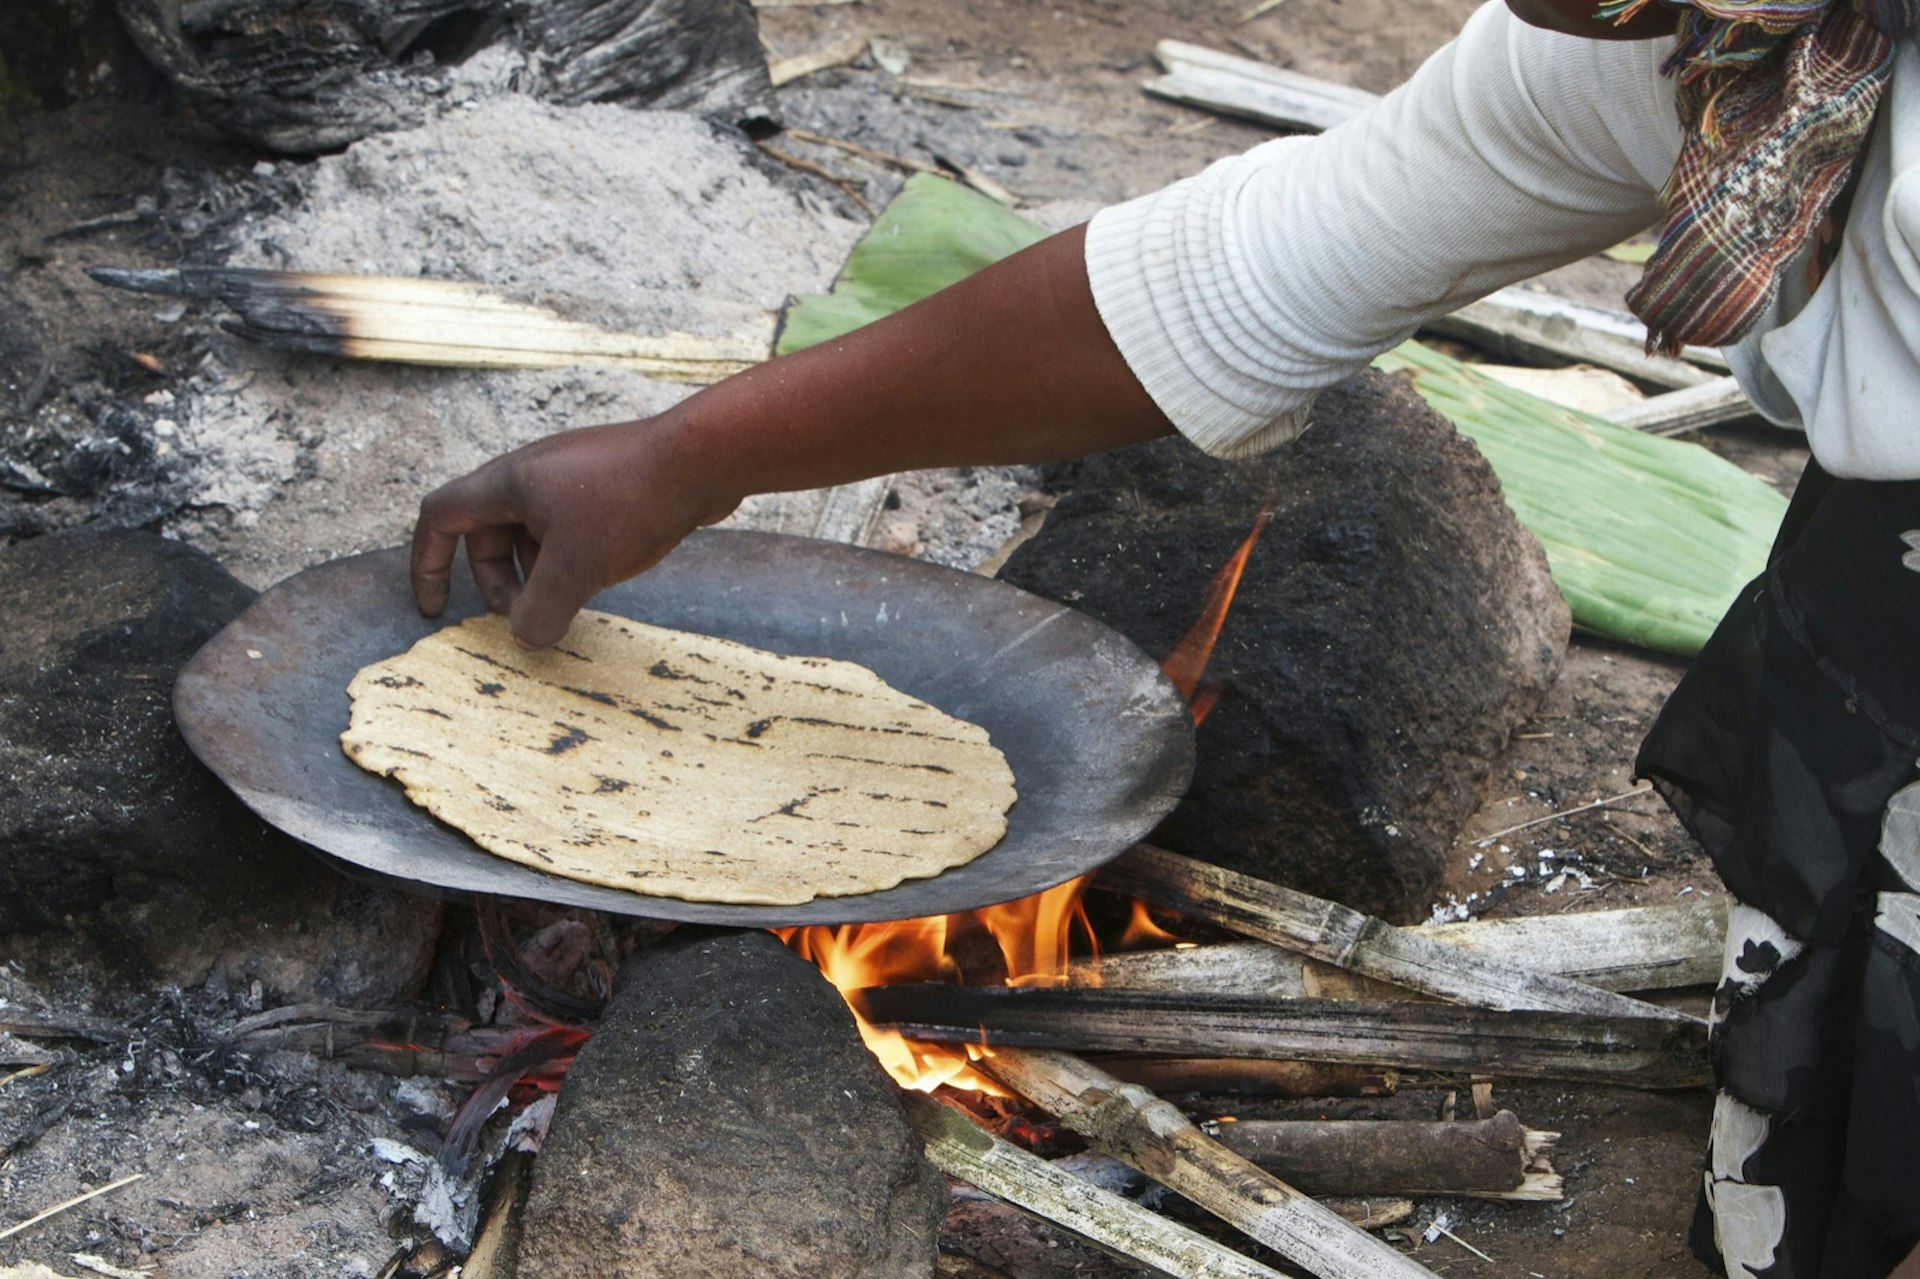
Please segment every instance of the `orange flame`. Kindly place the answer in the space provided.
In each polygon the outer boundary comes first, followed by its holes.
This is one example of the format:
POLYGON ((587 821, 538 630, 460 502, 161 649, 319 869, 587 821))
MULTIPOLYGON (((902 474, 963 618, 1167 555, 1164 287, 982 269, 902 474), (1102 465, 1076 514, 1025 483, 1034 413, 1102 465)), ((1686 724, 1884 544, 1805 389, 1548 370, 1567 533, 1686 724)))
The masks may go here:
POLYGON ((1211 584, 1207 601, 1199 617, 1162 664, 1162 668, 1191 705, 1195 725, 1202 722, 1218 700, 1220 689, 1200 687, 1200 680, 1213 652, 1252 550, 1273 516, 1273 503, 1269 501, 1263 506, 1246 538, 1215 576, 1211 584))
MULTIPOLYGON (((1080 898, 1090 877, 1083 876, 1026 898, 953 915, 832 927, 821 925, 773 930, 798 955, 815 963, 842 994, 868 986, 962 977, 949 948, 950 942, 972 929, 983 929, 998 945, 1008 986, 1044 986, 1065 984, 1072 936, 1076 926, 1098 953, 1080 898)), ((1002 1095, 1004 1091, 968 1064, 987 1054, 980 1046, 932 1044, 907 1040, 897 1032, 876 1030, 855 1009, 855 1017, 863 1040, 900 1086, 930 1092, 944 1084, 1002 1095)))
MULTIPOLYGON (((814 963, 842 994, 870 986, 963 977, 949 944, 969 931, 984 929, 999 947, 1006 985, 1020 987, 1065 985, 1074 928, 1082 931, 1092 957, 1100 951, 1080 898, 1092 876, 1084 876, 1028 897, 960 914, 833 927, 821 925, 775 929, 775 934, 801 957, 814 963)), ((1198 725, 1219 698, 1220 689, 1198 687, 1253 548, 1273 514, 1269 501, 1239 548, 1215 576, 1202 614, 1162 666, 1190 704, 1198 725)), ((1004 1091, 969 1065, 991 1053, 982 1045, 942 1045, 910 1041, 897 1032, 876 1030, 854 1009, 862 1039, 900 1086, 930 1092, 944 1084, 1004 1096, 1004 1091)), ((1151 920, 1144 902, 1134 901, 1132 917, 1119 944, 1124 948, 1171 945, 1178 939, 1151 920)))

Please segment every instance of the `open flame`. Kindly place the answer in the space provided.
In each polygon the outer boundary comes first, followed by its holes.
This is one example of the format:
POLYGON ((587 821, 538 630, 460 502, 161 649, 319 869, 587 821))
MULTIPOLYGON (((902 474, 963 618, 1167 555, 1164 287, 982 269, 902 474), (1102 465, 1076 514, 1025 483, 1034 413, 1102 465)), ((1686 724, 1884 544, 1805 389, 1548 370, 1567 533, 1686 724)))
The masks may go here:
MULTIPOLYGON (((1026 898, 953 915, 840 926, 817 925, 773 930, 794 952, 814 963, 843 994, 869 986, 958 978, 963 975, 949 945, 976 930, 984 930, 999 947, 1006 985, 1020 987, 1065 985, 1074 929, 1084 936, 1091 958, 1101 950, 1080 899, 1092 876, 1083 876, 1026 898)), ((1161 666, 1188 701, 1197 726, 1217 702, 1221 689, 1199 685, 1254 546, 1273 516, 1269 501, 1236 551, 1215 575, 1200 616, 1161 666)), ((873 1027, 854 1009, 863 1040, 899 1085, 929 1093, 944 1084, 1000 1095, 1005 1091, 969 1065, 991 1051, 977 1046, 920 1043, 873 1027)), ((1174 945, 1178 939, 1151 920, 1145 902, 1134 901, 1132 917, 1118 944, 1125 949, 1174 945)))
POLYGON ((1200 680, 1209 662, 1254 546, 1273 517, 1273 504, 1271 500, 1262 507, 1245 539, 1213 578, 1206 603, 1199 617, 1162 664, 1163 670, 1190 703, 1195 724, 1200 724, 1217 702, 1221 690, 1216 687, 1201 687, 1200 680))
MULTIPOLYGON (((949 943, 975 928, 984 930, 998 946, 1008 986, 1055 986, 1066 982, 1071 937, 1077 927, 1097 955, 1097 944, 1080 900, 1089 877, 1080 877, 1026 898, 953 915, 837 926, 818 925, 774 930, 789 947, 814 963, 843 994, 869 986, 960 977, 960 967, 949 951, 949 943)), ((898 1084, 929 1093, 942 1084, 999 1094, 1004 1091, 968 1064, 985 1054, 978 1046, 912 1042, 894 1031, 877 1030, 855 1011, 862 1039, 898 1084)))

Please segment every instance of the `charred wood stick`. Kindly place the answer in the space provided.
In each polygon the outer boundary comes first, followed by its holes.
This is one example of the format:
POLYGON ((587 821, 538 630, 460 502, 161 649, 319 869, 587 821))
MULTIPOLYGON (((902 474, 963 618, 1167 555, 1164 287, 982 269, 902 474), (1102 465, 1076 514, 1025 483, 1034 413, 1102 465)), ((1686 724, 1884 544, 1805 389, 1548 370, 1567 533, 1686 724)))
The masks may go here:
POLYGON ((52 1019, 12 1019, 0 1021, 0 1034, 11 1035, 24 1039, 79 1039, 102 1044, 114 1044, 126 1042, 134 1036, 129 1029, 94 1018, 78 1015, 67 1015, 52 1019))
POLYGON ((224 326, 239 336, 282 350, 375 360, 445 366, 514 368, 601 365, 630 368, 662 379, 707 384, 764 360, 772 343, 772 317, 757 319, 754 333, 724 337, 622 334, 566 319, 551 310, 508 300, 481 286, 463 282, 229 268, 205 268, 164 271, 94 268, 89 272, 96 281, 130 290, 218 300, 240 314, 224 326))
POLYGON ((1001 1048, 979 1064, 988 1074, 1057 1116, 1098 1150, 1131 1165, 1322 1279, 1408 1279, 1431 1272, 1208 1137, 1179 1110, 1140 1086, 1124 1083, 1066 1053, 1001 1048))
MULTIPOLYGON (((1723 900, 1423 926, 1410 930, 1515 966, 1571 978, 1611 991, 1640 991, 1715 984, 1719 977, 1725 927, 1723 900)), ((1176 949, 1124 953, 1076 962, 1069 968, 1069 984, 1078 985, 1315 998, 1406 998, 1406 989, 1368 980, 1267 942, 1243 941, 1176 949)))
POLYGON ((1196 1054, 1347 1063, 1496 1076, 1604 1082, 1653 1089, 1693 1086, 1708 1079, 1705 1023, 1534 1011, 1500 1012, 1409 1001, 1367 1003, 1321 1000, 1274 1000, 1242 996, 1198 996, 1152 991, 975 987, 923 983, 856 990, 850 999, 871 1024, 920 1040, 1184 1055, 1196 1054))
POLYGON ((1638 1018, 1675 1022, 1698 1021, 1686 1014, 1548 973, 1530 972, 1324 899, 1141 843, 1103 869, 1095 886, 1167 906, 1350 971, 1476 1008, 1552 1010, 1611 1018, 1638 1018))
POLYGON ((552 985, 527 965, 512 932, 501 898, 478 893, 474 899, 477 926, 484 951, 498 978, 526 1007, 542 1020, 577 1026, 590 1026, 598 1022, 604 1010, 605 1001, 580 997, 552 985))
POLYGON ((1160 1093, 1188 1092, 1244 1094, 1254 1096, 1293 1098, 1391 1095, 1398 1089, 1400 1073, 1392 1069, 1332 1063, 1234 1058, 1168 1057, 1131 1054, 1103 1054, 1094 1064, 1124 1081, 1138 1084, 1160 1093))
POLYGON ((513 369, 600 366, 628 368, 660 380, 708 386, 748 367, 745 361, 664 360, 641 356, 629 357, 568 350, 544 350, 307 334, 259 328, 233 320, 221 326, 238 336, 285 352, 437 367, 513 369))
POLYGON ((1523 1201, 1556 1201, 1562 1198, 1562 1178, 1552 1169, 1551 1156, 1560 1134, 1529 1129, 1510 1111, 1500 1111, 1490 1119, 1457 1123, 1347 1120, 1321 1121, 1247 1121, 1202 1125, 1220 1143, 1307 1193, 1318 1195, 1458 1196, 1523 1201))
POLYGON ((990 1134, 963 1115, 920 1092, 903 1093, 908 1120, 925 1143, 927 1158, 942 1172, 1055 1223, 1111 1251, 1185 1279, 1280 1279, 1279 1273, 1231 1249, 990 1134))

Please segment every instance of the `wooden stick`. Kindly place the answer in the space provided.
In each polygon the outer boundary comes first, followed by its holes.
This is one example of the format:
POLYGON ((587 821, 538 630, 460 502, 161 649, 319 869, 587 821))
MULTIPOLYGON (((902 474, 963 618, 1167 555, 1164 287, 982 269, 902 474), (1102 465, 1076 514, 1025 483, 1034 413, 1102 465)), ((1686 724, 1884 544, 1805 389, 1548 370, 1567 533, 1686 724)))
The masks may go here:
POLYGON ((851 154, 913 172, 939 173, 943 171, 931 162, 881 151, 847 140, 825 135, 799 127, 790 127, 785 130, 786 135, 798 141, 839 149, 851 154))
MULTIPOLYGON (((1507 963, 1579 980, 1611 991, 1648 991, 1716 984, 1720 975, 1725 927, 1724 899, 1664 905, 1420 926, 1412 931, 1507 963)), ((1074 962, 1068 972, 1069 985, 1308 998, 1373 999, 1410 997, 1414 992, 1355 975, 1267 942, 1243 941, 1174 949, 1133 952, 1074 962)))
POLYGON ((1608 368, 1642 384, 1670 390, 1699 385, 1714 380, 1715 374, 1698 367, 1690 347, 1687 359, 1646 355, 1643 328, 1638 336, 1617 334, 1600 326, 1592 309, 1520 290, 1508 289, 1424 325, 1422 329, 1471 343, 1491 353, 1524 363, 1586 363, 1608 368))
POLYGON ((847 196, 872 220, 877 216, 877 212, 855 183, 823 166, 776 148, 765 142, 759 142, 758 146, 767 155, 797 170, 823 179, 842 191, 847 196))
POLYGON ((1612 1018, 1639 1017, 1664 1021, 1694 1021, 1688 1015, 1555 975, 1520 969, 1322 899, 1141 843, 1102 870, 1095 886, 1164 905, 1353 972, 1470 1006, 1497 1009, 1557 1010, 1612 1018))
POLYGON ((1245 1121, 1201 1125, 1225 1146, 1307 1193, 1318 1195, 1458 1196, 1517 1201, 1556 1201, 1562 1198, 1562 1179, 1553 1169, 1551 1158, 1559 1133, 1528 1129, 1508 1110, 1489 1119, 1455 1123, 1345 1120, 1321 1121, 1245 1121))
POLYGON ((1476 847, 1484 848, 1501 838, 1521 831, 1638 797, 1654 794, 1652 785, 1643 785, 1586 803, 1563 809, 1502 828, 1475 840, 1476 847))
POLYGON ((1432 1273, 1211 1139, 1174 1107, 1140 1086, 1124 1083, 1065 1053, 1001 1049, 978 1064, 987 1073, 1058 1117, 1095 1147, 1157 1180, 1322 1279, 1407 1279, 1432 1273))
POLYGON ((873 1026, 896 1030, 911 1039, 1128 1052, 1249 1057, 1363 1064, 1477 1075, 1591 1081, 1655 1089, 1693 1086, 1708 1079, 1705 1023, 1531 1011, 1496 1012, 1424 1002, 1360 1003, 1092 989, 1020 989, 922 983, 854 991, 849 999, 873 1026))
POLYGON ((842 38, 818 50, 782 58, 770 63, 768 70, 771 84, 776 88, 819 71, 853 62, 867 50, 868 40, 862 34, 842 38))
POLYGON ((517 303, 468 282, 229 268, 135 271, 98 267, 89 273, 101 283, 142 292, 215 299, 235 309, 241 319, 225 326, 238 335, 279 349, 396 362, 458 367, 517 368, 605 365, 631 368, 664 380, 707 385, 764 360, 772 345, 773 317, 758 316, 753 332, 716 337, 681 334, 649 335, 618 333, 566 319, 546 308, 517 303))
POLYGON ((0 1241, 9 1238, 26 1230, 31 1227, 93 1199, 144 1178, 147 1174, 143 1172, 128 1175, 98 1188, 81 1194, 52 1207, 0 1232, 0 1241))
POLYGON ((1256 121, 1289 130, 1318 132, 1344 121, 1378 100, 1378 95, 1250 59, 1173 40, 1158 41, 1152 55, 1167 73, 1143 86, 1150 95, 1256 121))
POLYGON ((1655 435, 1676 435, 1750 417, 1758 411, 1735 379, 1729 376, 1647 398, 1637 403, 1608 411, 1600 415, 1610 421, 1655 435))
POLYGON ((1279 1273, 1233 1250, 991 1135, 965 1116, 922 1093, 908 1091, 902 1096, 909 1122, 926 1144, 927 1159, 944 1173, 1016 1205, 1125 1256, 1168 1273, 1194 1279, 1281 1279, 1279 1273))
POLYGON ((1351 1224, 1363 1230, 1377 1230, 1404 1223, 1412 1218, 1414 1203, 1407 1198, 1367 1196, 1363 1197, 1328 1197, 1318 1200, 1323 1206, 1351 1224))
POLYGON ((1239 1058, 1164 1057, 1133 1054, 1103 1054, 1095 1064, 1124 1081, 1138 1084, 1159 1093, 1198 1092, 1289 1098, 1392 1095, 1401 1083, 1398 1070, 1342 1064, 1239 1058))

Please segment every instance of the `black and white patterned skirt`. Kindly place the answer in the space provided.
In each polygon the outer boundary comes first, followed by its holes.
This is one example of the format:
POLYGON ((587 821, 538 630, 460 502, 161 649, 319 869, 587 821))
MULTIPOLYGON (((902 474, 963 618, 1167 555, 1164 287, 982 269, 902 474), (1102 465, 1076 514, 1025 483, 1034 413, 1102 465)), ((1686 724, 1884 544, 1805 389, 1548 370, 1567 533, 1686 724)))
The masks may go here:
POLYGON ((1663 709, 1636 762, 1710 854, 1732 897, 1725 971, 1711 1014, 1718 1088, 1694 1249, 1733 1279, 1879 1279, 1920 1241, 1920 766, 1920 484, 1833 480, 1812 467, 1798 487, 1769 570, 1745 591, 1663 709))

